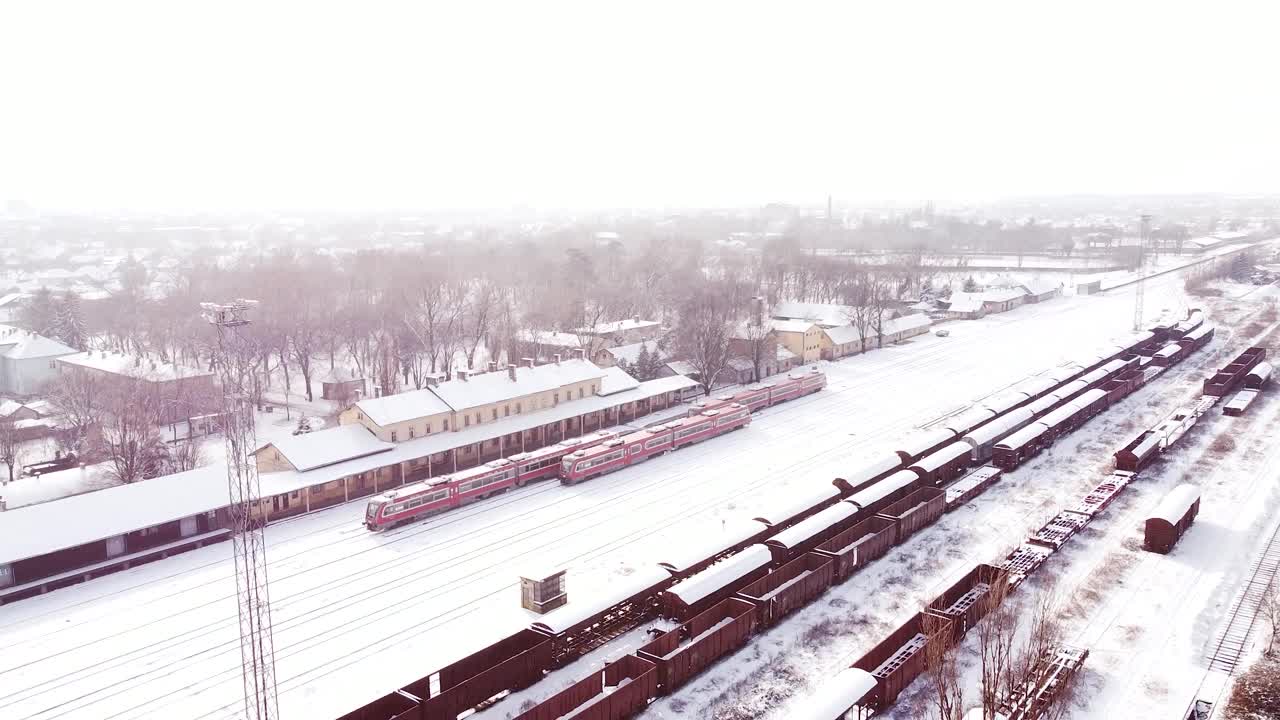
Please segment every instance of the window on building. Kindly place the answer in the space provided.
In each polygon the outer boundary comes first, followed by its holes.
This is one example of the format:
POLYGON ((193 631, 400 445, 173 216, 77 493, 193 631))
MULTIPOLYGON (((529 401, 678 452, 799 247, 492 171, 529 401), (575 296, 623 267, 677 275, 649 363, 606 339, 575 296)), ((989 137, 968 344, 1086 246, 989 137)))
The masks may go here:
POLYGON ((517 401, 515 408, 516 414, 520 414, 522 411, 522 403, 518 402, 517 401))
POLYGON ((398 439, 396 431, 392 431, 391 434, 391 441, 395 443, 398 439))
POLYGON ((504 405, 504 417, 509 416, 510 414, 510 406, 508 405, 504 405))
POLYGON ((464 414, 464 426, 469 427, 471 423, 471 418, 469 414, 464 414))
POLYGON ((560 393, 557 392, 553 393, 553 405, 558 405, 559 398, 559 394, 560 393))
POLYGON ((496 407, 492 409, 492 420, 496 420, 498 417, 498 411, 496 407))
POLYGON ((584 389, 579 387, 578 392, 578 396, 581 400, 584 396, 584 389))
POLYGON ((415 437, 415 430, 411 425, 408 429, 408 437, 411 439, 415 437))
POLYGON ((357 414, 358 420, 363 420, 364 418, 364 417, 362 413, 359 413, 357 414))
POLYGON ((442 427, 444 431, 448 431, 449 429, 449 421, 447 418, 443 420, 442 427))
POLYGON ((49 369, 57 369, 56 363, 54 360, 50 360, 49 363, 49 369))

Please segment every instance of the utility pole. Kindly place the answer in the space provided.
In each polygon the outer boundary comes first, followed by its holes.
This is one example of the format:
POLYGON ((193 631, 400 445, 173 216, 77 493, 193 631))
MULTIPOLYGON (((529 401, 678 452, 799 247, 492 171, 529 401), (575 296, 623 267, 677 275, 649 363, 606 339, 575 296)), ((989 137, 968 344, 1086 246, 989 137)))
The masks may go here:
POLYGON ((257 301, 237 299, 228 304, 201 303, 202 315, 218 332, 218 365, 223 393, 224 428, 237 589, 243 685, 247 720, 276 720, 279 716, 274 661, 273 639, 268 588, 264 523, 252 516, 259 497, 259 480, 255 464, 248 456, 255 449, 254 404, 247 390, 250 372, 248 343, 239 330, 249 324, 248 312, 257 306, 257 301))
POLYGON ((1152 216, 1144 213, 1140 218, 1140 235, 1137 264, 1138 278, 1135 287, 1135 300, 1133 322, 1133 331, 1142 331, 1144 312, 1146 265, 1146 248, 1150 232, 1150 224, 1152 216))

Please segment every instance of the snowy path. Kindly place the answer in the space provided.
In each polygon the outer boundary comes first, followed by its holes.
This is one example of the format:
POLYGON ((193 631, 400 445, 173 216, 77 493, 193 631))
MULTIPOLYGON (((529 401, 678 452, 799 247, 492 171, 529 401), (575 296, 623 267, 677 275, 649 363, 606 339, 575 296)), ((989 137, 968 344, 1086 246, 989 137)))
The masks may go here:
MULTIPOLYGON (((530 621, 518 607, 517 574, 521 564, 532 560, 568 567, 571 600, 696 536, 720 529, 717 520, 750 517, 788 487, 813 487, 892 444, 911 429, 1126 330, 1132 297, 1128 293, 1057 300, 976 321, 952 324, 951 338, 928 337, 827 366, 830 386, 822 393, 769 410, 745 430, 573 488, 544 483, 383 535, 364 532, 357 502, 270 527, 268 533, 281 711, 286 719, 339 715, 530 621)), ((239 659, 228 545, 203 549, 0 609, 0 716, 18 718, 233 717, 239 705, 239 659)), ((1185 308, 1177 278, 1161 279, 1148 287, 1148 309, 1181 314, 1185 308)))

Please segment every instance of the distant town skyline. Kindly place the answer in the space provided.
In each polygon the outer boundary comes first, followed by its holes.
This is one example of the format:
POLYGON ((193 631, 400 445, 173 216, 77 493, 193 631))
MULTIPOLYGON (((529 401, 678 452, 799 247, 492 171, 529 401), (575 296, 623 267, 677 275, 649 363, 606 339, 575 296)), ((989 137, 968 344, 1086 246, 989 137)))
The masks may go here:
POLYGON ((7 80, 8 109, 0 118, 0 197, 47 208, 184 210, 577 207, 739 206, 772 202, 822 203, 829 194, 844 203, 974 202, 1035 195, 1215 192, 1280 193, 1280 99, 1272 89, 1275 53, 1269 37, 1280 8, 1260 1, 1182 7, 1167 3, 1079 3, 1053 8, 1014 3, 789 4, 785 5, 650 3, 630 9, 589 3, 361 6, 349 12, 315 3, 225 4, 122 3, 31 3, 8 9, 0 62, 14 71, 7 80))

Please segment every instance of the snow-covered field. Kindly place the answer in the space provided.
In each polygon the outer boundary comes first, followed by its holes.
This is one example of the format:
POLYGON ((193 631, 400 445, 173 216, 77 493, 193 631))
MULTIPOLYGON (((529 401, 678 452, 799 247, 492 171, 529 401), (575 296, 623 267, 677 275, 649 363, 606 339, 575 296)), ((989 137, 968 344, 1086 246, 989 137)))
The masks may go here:
MULTIPOLYGON (((568 567, 570 602, 697 537, 720 530, 721 521, 751 516, 789 491, 825 482, 918 426, 1129 329, 1133 295, 1121 293, 1049 301, 978 321, 953 324, 950 338, 925 336, 898 347, 824 366, 831 379, 827 391, 768 410, 743 431, 571 488, 547 482, 386 534, 372 535, 360 526, 360 503, 337 507, 270 527, 268 533, 277 672, 283 718, 330 718, 396 688, 531 621, 518 606, 517 573, 528 562, 568 567)), ((0 718, 235 717, 241 692, 235 599, 228 544, 182 555, 0 609, 0 718)), ((755 642, 748 653, 771 653, 798 641, 821 649, 806 671, 817 676, 859 650, 841 638, 848 629, 818 614, 807 627, 803 620, 841 601, 866 610, 858 637, 866 644, 889 627, 893 613, 911 614, 915 602, 976 562, 994 557, 1028 527, 1091 481, 1097 473, 1041 475, 1069 445, 1004 481, 968 509, 957 512, 886 560, 755 642)), ((735 657, 649 712, 665 718, 746 678, 748 694, 756 664, 735 657)), ((1176 275, 1148 282, 1148 315, 1184 315, 1187 303, 1176 275)), ((581 662, 529 690, 540 698, 587 671, 581 662)), ((497 704, 486 716, 514 714, 523 697, 497 704)), ((1171 375, 1199 382, 1195 358, 1171 375)), ((1099 422, 1115 422, 1115 411, 1071 440, 1085 446, 1099 422)), ((1102 459, 1126 430, 1098 443, 1093 452, 1102 459)), ((1129 399, 1133 404, 1159 395, 1159 385, 1129 399)), ((795 690, 811 680, 808 675, 788 684, 795 690)))

